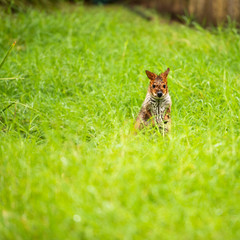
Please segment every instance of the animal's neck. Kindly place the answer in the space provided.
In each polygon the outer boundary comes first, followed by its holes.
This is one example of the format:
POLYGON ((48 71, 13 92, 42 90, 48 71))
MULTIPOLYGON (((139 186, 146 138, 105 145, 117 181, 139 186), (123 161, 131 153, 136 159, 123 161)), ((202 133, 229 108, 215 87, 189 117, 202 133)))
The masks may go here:
POLYGON ((143 104, 149 111, 150 109, 151 114, 156 118, 157 122, 161 122, 163 120, 164 116, 163 116, 167 108, 169 108, 171 105, 171 99, 169 94, 168 93, 164 96, 161 98, 157 99, 155 98, 148 92, 146 96, 145 100, 143 104))
POLYGON ((148 106, 149 108, 152 104, 153 109, 155 107, 169 107, 171 104, 171 99, 169 93, 168 93, 164 96, 163 97, 158 99, 153 97, 149 92, 148 92, 144 101, 143 105, 147 107, 148 106))

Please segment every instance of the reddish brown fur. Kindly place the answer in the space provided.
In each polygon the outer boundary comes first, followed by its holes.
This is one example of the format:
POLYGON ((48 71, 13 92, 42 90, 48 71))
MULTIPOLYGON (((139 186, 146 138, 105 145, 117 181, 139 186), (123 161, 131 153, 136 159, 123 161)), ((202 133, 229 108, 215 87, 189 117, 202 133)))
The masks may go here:
POLYGON ((154 73, 152 73, 147 70, 146 69, 146 73, 148 77, 150 80, 150 85, 149 85, 151 93, 153 94, 157 94, 158 91, 162 91, 164 95, 165 94, 168 93, 167 78, 168 74, 170 70, 169 67, 165 72, 158 75, 154 73), (153 85, 155 85, 155 88, 153 88, 153 85), (164 87, 165 85, 165 89, 164 87))

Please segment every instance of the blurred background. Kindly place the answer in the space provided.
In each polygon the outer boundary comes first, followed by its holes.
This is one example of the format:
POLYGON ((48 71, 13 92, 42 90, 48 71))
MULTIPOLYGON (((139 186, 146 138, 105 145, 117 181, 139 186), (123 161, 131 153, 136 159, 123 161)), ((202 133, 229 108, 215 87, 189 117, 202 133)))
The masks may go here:
POLYGON ((192 18, 198 22, 203 25, 214 25, 221 24, 229 20, 239 22, 240 20, 240 0, 124 0, 60 0, 0 0, 0 5, 6 8, 11 12, 18 11, 22 11, 27 4, 49 7, 51 5, 55 5, 59 3, 64 2, 92 4, 111 4, 116 3, 127 4, 131 6, 135 6, 140 5, 149 8, 155 9, 160 13, 168 13, 172 18, 181 20, 180 16, 184 15, 191 19, 192 18))

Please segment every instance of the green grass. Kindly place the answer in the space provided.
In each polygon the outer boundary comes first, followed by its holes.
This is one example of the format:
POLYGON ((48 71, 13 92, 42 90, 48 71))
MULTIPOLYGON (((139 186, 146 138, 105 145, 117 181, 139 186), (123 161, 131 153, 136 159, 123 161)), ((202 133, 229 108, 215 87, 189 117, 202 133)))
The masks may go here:
POLYGON ((240 93, 239 73, 240 65, 240 36, 234 28, 207 30, 176 24, 169 24, 160 18, 150 23, 121 7, 66 7, 46 13, 41 10, 28 9, 25 13, 11 15, 3 14, 0 23, 0 57, 4 57, 10 45, 17 39, 17 44, 0 70, 0 78, 12 77, 17 79, 0 80, 0 110, 13 102, 14 104, 0 114, 0 239, 167 239, 171 240, 214 239, 240 239, 240 152, 240 93), (172 112, 172 132, 164 138, 160 133, 131 135, 133 125, 146 93, 148 84, 145 69, 155 72, 161 72, 167 68, 171 68, 168 83, 173 103, 172 112))

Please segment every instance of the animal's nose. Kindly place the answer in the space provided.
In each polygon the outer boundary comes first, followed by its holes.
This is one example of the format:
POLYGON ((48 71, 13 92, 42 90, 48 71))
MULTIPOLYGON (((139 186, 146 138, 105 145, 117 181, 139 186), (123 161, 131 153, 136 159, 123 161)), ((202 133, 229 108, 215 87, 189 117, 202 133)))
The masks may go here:
POLYGON ((159 98, 162 97, 163 93, 162 92, 158 92, 157 95, 159 98))

